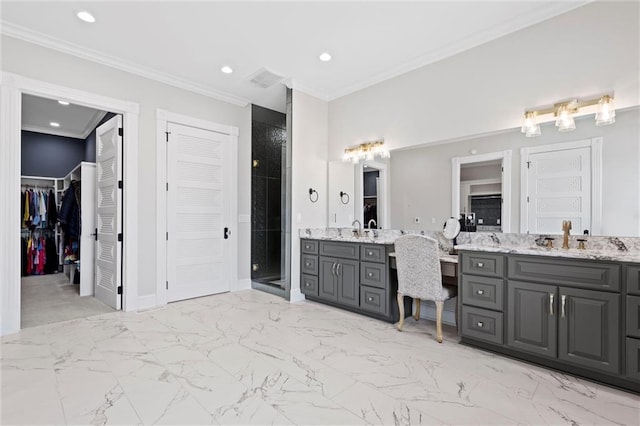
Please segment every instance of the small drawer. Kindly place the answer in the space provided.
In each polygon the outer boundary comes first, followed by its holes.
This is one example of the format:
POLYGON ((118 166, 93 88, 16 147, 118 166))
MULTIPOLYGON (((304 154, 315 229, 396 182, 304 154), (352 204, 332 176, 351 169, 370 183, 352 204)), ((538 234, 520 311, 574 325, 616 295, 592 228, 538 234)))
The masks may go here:
POLYGON ((461 330, 462 336, 465 336, 497 344, 503 344, 503 313, 465 306, 462 306, 462 325, 461 330))
POLYGON ((504 257, 505 256, 487 253, 467 252, 463 252, 460 257, 461 261, 462 273, 469 273, 479 275, 497 277, 502 277, 504 269, 504 257))
POLYGON ((509 256, 508 265, 508 278, 548 284, 587 288, 597 290, 620 291, 620 265, 598 261, 545 258, 541 256, 514 256, 509 256))
POLYGON ((321 241, 319 247, 320 247, 319 251, 321 256, 358 260, 360 255, 359 248, 360 248, 359 244, 351 243, 340 242, 330 241, 321 241))
POLYGON ((626 338, 626 377, 629 379, 640 382, 640 339, 626 338))
POLYGON ((504 284, 502 279, 468 275, 463 275, 461 284, 462 288, 462 304, 469 305, 493 310, 502 311, 503 307, 504 284))
POLYGON ((318 275, 318 256, 302 254, 301 259, 301 271, 303 274, 318 275))
POLYGON ((376 313, 383 315, 387 315, 387 310, 386 291, 382 289, 364 286, 360 286, 360 308, 364 310, 376 313))
POLYGON ((301 292, 306 295, 313 296, 318 296, 318 280, 317 276, 314 276, 303 274, 302 273, 300 286, 301 288, 301 292))
POLYGON ((386 288, 386 265, 376 263, 360 262, 360 278, 362 284, 383 289, 386 288))
POLYGON ((630 294, 640 295, 640 266, 634 266, 626 266, 626 281, 627 293, 630 294))
POLYGON ((640 296, 626 296, 626 332, 627 336, 640 338, 640 296))
POLYGON ((386 247, 377 245, 361 245, 361 260, 371 262, 386 263, 386 247))
POLYGON ((312 240, 305 239, 301 240, 301 249, 302 253, 309 254, 318 254, 318 250, 319 242, 316 240, 312 240))

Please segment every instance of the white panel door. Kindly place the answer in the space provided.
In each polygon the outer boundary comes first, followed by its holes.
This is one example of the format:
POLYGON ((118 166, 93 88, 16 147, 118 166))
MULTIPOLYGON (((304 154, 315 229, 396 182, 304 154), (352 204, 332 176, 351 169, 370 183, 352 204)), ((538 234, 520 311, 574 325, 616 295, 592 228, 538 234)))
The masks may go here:
POLYGON ((97 232, 95 282, 95 297, 104 303, 116 309, 121 309, 121 296, 117 291, 121 284, 122 244, 118 242, 118 234, 122 232, 122 225, 121 220, 122 214, 121 191, 118 187, 118 181, 122 179, 122 137, 119 132, 122 127, 122 117, 117 115, 96 129, 96 188, 97 216, 96 220, 97 232))
POLYGON ((230 204, 232 200, 228 162, 231 158, 231 140, 229 135, 177 124, 168 123, 167 167, 168 189, 167 200, 167 298, 169 302, 230 291, 230 263, 231 255, 225 236, 225 228, 230 222, 230 204))
POLYGON ((572 226, 571 234, 582 234, 583 230, 591 228, 591 147, 580 148, 547 152, 533 153, 529 155, 528 174, 528 232, 535 234, 562 234, 562 220, 571 220, 572 226))

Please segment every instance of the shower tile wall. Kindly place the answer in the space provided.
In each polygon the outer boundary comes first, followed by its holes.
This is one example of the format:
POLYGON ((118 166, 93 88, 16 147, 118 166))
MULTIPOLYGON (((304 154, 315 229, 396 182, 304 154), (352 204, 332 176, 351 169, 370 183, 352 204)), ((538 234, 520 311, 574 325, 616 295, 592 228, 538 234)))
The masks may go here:
POLYGON ((282 226, 282 174, 283 158, 286 147, 286 115, 254 105, 252 109, 252 243, 251 251, 252 279, 281 279, 282 226))

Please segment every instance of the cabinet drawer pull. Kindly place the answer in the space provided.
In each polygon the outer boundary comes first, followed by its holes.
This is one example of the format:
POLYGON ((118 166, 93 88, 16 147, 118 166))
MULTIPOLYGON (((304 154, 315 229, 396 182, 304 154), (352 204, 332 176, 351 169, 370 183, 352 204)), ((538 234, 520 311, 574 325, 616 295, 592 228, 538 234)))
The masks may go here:
POLYGON ((477 265, 477 267, 482 268, 484 267, 484 263, 482 262, 478 262, 477 265))
POLYGON ((484 290, 480 289, 481 290, 477 290, 476 294, 478 295, 482 295, 484 294, 484 290))
POLYGON ((306 250, 307 249, 311 249, 311 246, 309 245, 305 245, 306 250))
POLYGON ((336 264, 335 261, 332 265, 332 275, 336 276, 336 264))
POLYGON ((340 269, 342 265, 343 264, 338 263, 337 265, 336 274, 337 275, 339 276, 340 274, 340 269))
POLYGON ((373 273, 371 272, 369 272, 368 275, 368 277, 373 277, 373 273))
POLYGON ((310 286, 310 283, 309 282, 305 282, 305 286, 308 287, 310 286))
POLYGON ((312 266, 311 265, 311 263, 309 262, 305 262, 305 266, 308 267, 312 266))
POLYGON ((374 300, 373 297, 368 297, 367 301, 368 300, 370 302, 372 302, 374 300))
POLYGON ((368 254, 368 256, 373 256, 373 252, 371 251, 369 251, 368 254))
POLYGON ((566 300, 566 295, 562 295, 561 298, 561 317, 564 318, 565 318, 565 314, 566 314, 565 310, 566 300))
POLYGON ((479 328, 483 328, 484 327, 484 323, 482 321, 478 321, 477 324, 477 325, 479 328))
POLYGON ((549 308, 550 316, 553 316, 554 314, 554 294, 550 293, 549 296, 549 308))

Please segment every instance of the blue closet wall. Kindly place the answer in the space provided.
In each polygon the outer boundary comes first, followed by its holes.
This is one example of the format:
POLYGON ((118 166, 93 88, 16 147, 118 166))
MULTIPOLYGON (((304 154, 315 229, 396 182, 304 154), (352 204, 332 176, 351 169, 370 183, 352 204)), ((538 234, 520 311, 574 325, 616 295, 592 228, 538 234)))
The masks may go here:
POLYGON ((85 161, 85 141, 81 139, 51 135, 27 131, 22 131, 21 156, 21 175, 52 177, 63 177, 82 161, 85 161))

